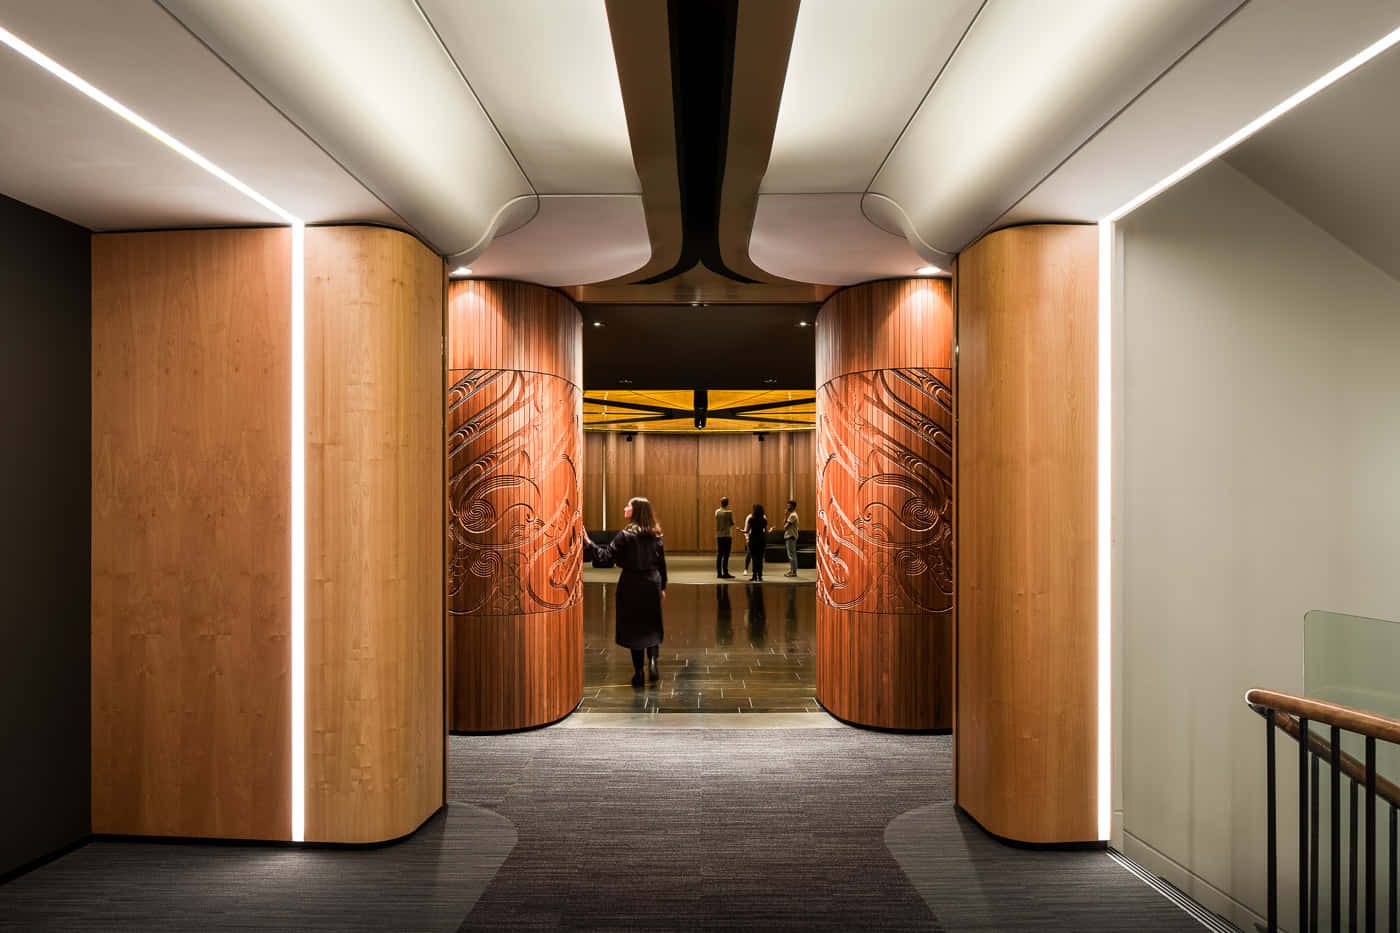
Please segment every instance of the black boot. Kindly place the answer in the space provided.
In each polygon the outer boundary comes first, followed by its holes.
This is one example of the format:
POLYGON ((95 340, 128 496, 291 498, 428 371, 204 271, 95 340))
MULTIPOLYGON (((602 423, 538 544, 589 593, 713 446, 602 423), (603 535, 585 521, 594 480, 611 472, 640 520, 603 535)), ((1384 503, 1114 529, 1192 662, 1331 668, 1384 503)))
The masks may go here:
POLYGON ((658 667, 658 653, 654 653, 648 652, 648 680, 653 683, 659 682, 660 677, 658 667))
POLYGON ((634 688, 640 688, 644 686, 644 677, 642 667, 637 667, 631 681, 631 686, 634 688))

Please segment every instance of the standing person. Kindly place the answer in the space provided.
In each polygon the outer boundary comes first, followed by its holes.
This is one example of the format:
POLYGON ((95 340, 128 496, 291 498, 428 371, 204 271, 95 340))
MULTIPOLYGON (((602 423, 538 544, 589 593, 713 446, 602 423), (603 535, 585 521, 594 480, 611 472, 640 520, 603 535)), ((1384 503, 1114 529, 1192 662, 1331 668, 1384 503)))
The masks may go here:
POLYGON ((659 647, 664 639, 662 608, 667 582, 667 571, 661 530, 647 498, 633 497, 622 511, 628 522, 607 545, 596 545, 584 534, 584 554, 596 562, 612 562, 621 567, 616 599, 615 642, 630 650, 634 669, 631 685, 635 688, 642 688, 644 657, 648 667, 647 679, 654 683, 660 680, 658 667, 659 647))
POLYGON ((733 575, 729 573, 728 563, 732 545, 732 537, 735 525, 733 513, 729 508, 729 500, 726 496, 720 499, 720 508, 715 511, 717 543, 717 577, 723 579, 734 579, 733 575))
POLYGON ((791 569, 783 576, 790 577, 798 577, 797 547, 799 518, 796 509, 796 501, 789 499, 786 505, 786 514, 784 526, 784 542, 789 563, 791 569))
POLYGON ((752 513, 745 519, 744 532, 747 537, 747 550, 752 562, 752 581, 758 582, 762 581, 764 556, 768 523, 762 504, 754 504, 752 513))

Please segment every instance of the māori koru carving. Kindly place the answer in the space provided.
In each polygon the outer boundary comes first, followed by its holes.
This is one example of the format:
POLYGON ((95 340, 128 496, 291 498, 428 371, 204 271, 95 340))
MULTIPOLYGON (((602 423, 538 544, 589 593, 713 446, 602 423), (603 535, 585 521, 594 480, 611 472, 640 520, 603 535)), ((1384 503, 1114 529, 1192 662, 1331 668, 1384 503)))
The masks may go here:
POLYGON ((952 394, 944 380, 951 378, 948 370, 887 369, 843 375, 820 387, 817 398, 818 597, 829 606, 859 612, 910 614, 951 612, 953 603, 952 550, 952 394))
POLYGON ((561 378, 538 373, 496 370, 457 371, 447 397, 449 526, 448 604, 451 614, 510 615, 558 610, 576 604, 580 596, 581 532, 579 455, 582 446, 579 390, 561 378))

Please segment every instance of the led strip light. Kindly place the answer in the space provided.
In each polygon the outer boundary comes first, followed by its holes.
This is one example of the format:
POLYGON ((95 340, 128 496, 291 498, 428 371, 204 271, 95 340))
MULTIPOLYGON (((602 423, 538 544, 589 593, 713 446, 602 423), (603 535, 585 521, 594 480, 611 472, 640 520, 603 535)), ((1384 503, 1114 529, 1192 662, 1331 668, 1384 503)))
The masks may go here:
POLYGON ((1109 213, 1099 220, 1098 423, 1098 636, 1098 823, 1100 839, 1108 840, 1111 834, 1112 782, 1111 758, 1112 700, 1112 484, 1112 356, 1115 223, 1304 102, 1400 42, 1400 29, 1395 29, 1109 213))
POLYGON ((291 260, 292 266, 291 329, 292 376, 291 395, 291 671, 292 841, 305 841, 305 446, 304 222, 182 142, 0 26, 0 43, 30 60, 108 110, 116 114, 288 223, 292 232, 291 260))

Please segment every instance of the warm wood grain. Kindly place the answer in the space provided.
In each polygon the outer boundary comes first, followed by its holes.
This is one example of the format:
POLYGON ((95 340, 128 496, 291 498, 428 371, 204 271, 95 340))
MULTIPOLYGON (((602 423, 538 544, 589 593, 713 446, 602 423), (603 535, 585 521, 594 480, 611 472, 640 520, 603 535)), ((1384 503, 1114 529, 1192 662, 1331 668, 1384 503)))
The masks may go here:
POLYGON ((959 361, 958 392, 959 519, 957 756, 959 804, 991 832, 1028 843, 1097 840, 1096 511, 1097 235, 1093 226, 1036 226, 1007 229, 986 236, 958 258, 959 361))
POLYGON ((558 292, 525 283, 468 280, 451 283, 448 309, 447 438, 448 612, 453 621, 452 728, 459 731, 492 731, 533 727, 563 716, 581 697, 581 512, 583 448, 580 389, 582 320, 574 304, 558 292), (573 656, 559 651, 561 641, 577 645, 573 656), (510 666, 492 673, 482 659, 510 666))
POLYGON ((399 837, 412 831, 443 804, 443 578, 440 515, 443 468, 441 353, 444 284, 441 259, 408 234, 378 227, 319 227, 306 230, 307 540, 306 840, 365 844, 399 837))
MULTIPOLYGON (((1246 691, 1245 700, 1249 705, 1263 709, 1271 709, 1308 719, 1315 724, 1332 726, 1392 743, 1400 744, 1400 720, 1349 707, 1285 693, 1258 688, 1246 691)), ((1291 733, 1297 738, 1296 724, 1291 733)))
POLYGON ((835 714, 848 721, 885 728, 946 729, 952 726, 953 654, 953 430, 952 363, 953 326, 951 291, 946 280, 918 280, 873 282, 838 292, 824 305, 817 318, 816 518, 818 569, 818 699, 835 714))
MULTIPOLYGON (((591 451, 584 477, 585 489, 597 489, 600 496, 604 478, 596 473, 607 464, 607 524, 598 524, 602 504, 585 497, 587 526, 596 529, 621 527, 621 509, 633 494, 651 498, 664 528, 667 553, 714 552, 714 513, 722 496, 728 496, 739 526, 754 504, 763 503, 772 523, 780 524, 787 498, 797 498, 801 528, 811 530, 815 519, 814 431, 769 433, 760 441, 754 434, 638 434, 630 443, 620 434, 589 432, 585 436, 591 451)), ((736 536, 734 548, 742 548, 742 536, 736 536)))
POLYGON ((290 839, 290 292, 290 232, 284 228, 95 235, 92 244, 92 826, 96 833, 267 839, 290 839))
POLYGON ((949 279, 905 279, 874 282, 851 287, 833 294, 822 307, 817 318, 816 383, 819 388, 834 378, 856 372, 885 369, 950 369, 954 366, 952 297, 949 279))
POLYGON ((454 654, 453 667, 456 686, 452 716, 452 730, 464 732, 488 732, 507 731, 553 722, 571 713, 583 695, 582 603, 575 603, 563 611, 530 614, 452 617, 454 654))
POLYGON ((582 325, 578 308, 562 293, 536 285, 510 281, 463 279, 449 283, 448 308, 448 368, 454 370, 491 370, 533 372, 555 376, 578 388, 582 385, 582 325))

